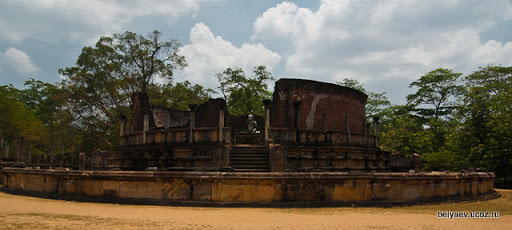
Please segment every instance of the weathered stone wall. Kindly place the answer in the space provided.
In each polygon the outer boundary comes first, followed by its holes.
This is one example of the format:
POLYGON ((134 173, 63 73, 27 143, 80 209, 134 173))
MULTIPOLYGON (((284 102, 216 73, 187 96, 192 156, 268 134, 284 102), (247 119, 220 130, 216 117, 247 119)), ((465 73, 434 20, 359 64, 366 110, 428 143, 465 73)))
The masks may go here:
POLYGON ((270 126, 278 128, 288 128, 293 129, 295 126, 295 115, 293 101, 300 101, 301 103, 299 111, 300 115, 300 128, 322 130, 324 127, 324 113, 327 118, 327 130, 345 130, 345 120, 347 114, 350 120, 350 131, 356 133, 362 133, 366 124, 365 119, 365 106, 367 97, 364 93, 350 88, 327 83, 308 80, 290 79, 280 79, 276 83, 270 110, 270 126))
POLYGON ((154 119, 152 115, 153 115, 149 101, 148 94, 146 93, 136 92, 131 96, 132 104, 132 131, 134 132, 139 131, 143 131, 144 127, 144 115, 149 114, 150 122, 149 127, 155 127, 154 119))
POLYGON ((168 113, 169 115, 169 127, 177 127, 175 128, 183 127, 187 127, 190 119, 190 111, 182 111, 164 108, 162 107, 153 107, 153 115, 156 127, 164 127, 165 125, 165 118, 168 113))
POLYGON ((348 202, 352 203, 365 202, 408 202, 438 200, 445 200, 457 197, 470 197, 491 192, 493 188, 495 177, 494 173, 312 173, 240 173, 218 172, 158 172, 144 171, 140 172, 104 171, 83 171, 41 170, 6 168, 2 171, 4 178, 4 186, 14 190, 22 190, 46 193, 69 194, 91 196, 100 196, 120 198, 137 198, 178 201, 217 202, 225 203, 234 202, 266 202, 264 203, 302 201, 317 202, 348 202))
POLYGON ((217 99, 210 99, 206 102, 198 106, 195 113, 195 127, 219 127, 219 111, 224 110, 224 125, 225 127, 229 126, 229 119, 228 112, 225 100, 219 98, 217 99))
POLYGON ((220 169, 229 167, 229 146, 220 143, 207 145, 188 145, 184 144, 171 147, 165 146, 161 146, 157 148, 144 146, 123 149, 111 150, 105 155, 106 151, 96 151, 89 154, 88 159, 90 163, 89 169, 96 170, 126 170, 124 171, 139 170, 143 171, 152 168, 156 170, 172 171, 170 170, 183 171, 219 171, 220 169))

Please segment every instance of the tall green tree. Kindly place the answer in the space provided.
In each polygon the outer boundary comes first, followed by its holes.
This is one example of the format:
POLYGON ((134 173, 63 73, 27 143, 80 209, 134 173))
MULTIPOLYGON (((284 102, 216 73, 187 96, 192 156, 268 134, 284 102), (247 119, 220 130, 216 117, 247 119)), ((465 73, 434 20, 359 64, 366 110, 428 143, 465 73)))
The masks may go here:
POLYGON ((26 106, 21 99, 21 95, 20 91, 12 86, 0 86, 0 137, 9 143, 13 143, 21 137, 30 142, 36 142, 43 138, 46 134, 46 130, 42 122, 34 115, 33 110, 26 106))
POLYGON ((187 66, 184 56, 179 55, 179 42, 174 39, 162 41, 161 32, 156 31, 144 36, 129 31, 122 34, 115 34, 111 37, 101 37, 94 47, 87 46, 82 49, 75 66, 59 70, 59 73, 65 77, 63 84, 69 93, 68 100, 72 114, 76 119, 78 127, 84 131, 86 137, 95 138, 84 143, 84 147, 89 146, 103 148, 115 147, 111 140, 117 140, 119 124, 118 117, 122 114, 130 114, 130 96, 136 92, 147 92, 149 88, 153 86, 155 77, 161 77, 168 80, 172 79, 174 70, 187 66))
POLYGON ((268 85, 267 81, 271 81, 275 80, 270 72, 266 68, 265 66, 258 66, 254 68, 252 77, 247 77, 241 68, 235 69, 228 68, 221 73, 217 73, 216 76, 220 84, 219 88, 224 97, 227 102, 229 112, 233 115, 245 115, 252 114, 262 116, 264 115, 263 99, 271 99, 272 93, 268 89, 268 85))
POLYGON ((413 94, 407 95, 407 102, 417 107, 416 111, 427 120, 431 117, 440 118, 456 109, 456 99, 461 94, 463 86, 458 85, 458 80, 462 73, 455 73, 449 69, 438 68, 429 72, 409 85, 410 88, 415 87, 419 89, 413 94), (418 107, 423 105, 427 107, 418 107))
POLYGON ((466 77, 466 90, 464 94, 464 101, 465 107, 460 109, 464 117, 464 122, 461 130, 463 134, 460 149, 465 155, 467 159, 473 166, 481 168, 486 171, 492 171, 496 173, 498 186, 511 188, 512 182, 512 150, 511 152, 512 141, 512 67, 492 66, 488 66, 477 71, 466 77))
POLYGON ((20 90, 20 97, 23 103, 31 110, 38 120, 40 120, 44 126, 47 134, 32 146, 32 153, 36 155, 40 155, 44 158, 51 148, 53 143, 55 150, 63 151, 67 155, 80 152, 73 143, 75 139, 81 135, 80 130, 74 125, 75 120, 69 110, 67 99, 68 92, 65 88, 58 84, 52 84, 43 82, 38 80, 31 79, 25 82, 25 89, 20 90))

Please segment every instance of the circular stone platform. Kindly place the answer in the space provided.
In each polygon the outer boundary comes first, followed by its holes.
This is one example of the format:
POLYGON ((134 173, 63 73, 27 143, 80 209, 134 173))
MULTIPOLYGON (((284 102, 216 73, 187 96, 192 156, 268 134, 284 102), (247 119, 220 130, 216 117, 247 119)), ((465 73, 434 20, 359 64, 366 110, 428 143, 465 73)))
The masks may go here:
POLYGON ((227 172, 177 172, 155 171, 82 171, 4 168, 2 172, 3 176, 4 189, 14 192, 23 192, 45 194, 52 198, 87 197, 98 200, 109 200, 117 202, 127 201, 129 203, 159 203, 185 205, 286 206, 344 206, 348 205, 367 206, 398 205, 450 201, 483 199, 492 197, 497 195, 493 188, 495 177, 494 173, 447 173, 443 172, 421 173, 366 173, 344 172, 307 172, 253 173, 227 172))

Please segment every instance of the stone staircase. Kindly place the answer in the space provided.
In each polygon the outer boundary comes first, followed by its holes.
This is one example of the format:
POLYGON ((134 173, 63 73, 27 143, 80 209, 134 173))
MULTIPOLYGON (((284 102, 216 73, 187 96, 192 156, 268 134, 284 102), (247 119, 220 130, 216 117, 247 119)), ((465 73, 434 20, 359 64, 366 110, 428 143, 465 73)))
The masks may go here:
POLYGON ((230 154, 230 158, 231 166, 236 172, 269 172, 269 163, 268 152, 267 148, 263 146, 247 145, 236 145, 231 148, 230 154))

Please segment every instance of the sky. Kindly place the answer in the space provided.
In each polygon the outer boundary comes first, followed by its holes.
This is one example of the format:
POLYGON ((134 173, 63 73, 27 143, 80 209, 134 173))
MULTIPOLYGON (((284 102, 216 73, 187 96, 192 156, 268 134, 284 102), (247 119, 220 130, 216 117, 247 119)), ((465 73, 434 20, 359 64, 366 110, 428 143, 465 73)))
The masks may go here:
POLYGON ((155 30, 162 31, 164 40, 175 38, 181 43, 180 53, 185 56, 188 66, 174 73, 174 82, 189 81, 215 90, 219 85, 214 75, 228 68, 242 68, 250 76, 255 66, 265 65, 275 78, 301 78, 333 83, 348 78, 356 79, 372 92, 386 92, 392 104, 406 104, 406 95, 416 92, 414 88, 408 88, 409 84, 434 69, 447 68, 467 75, 487 65, 512 66, 512 0, 500 0, 487 1, 475 0, 385 0, 375 1, 357 0, 263 1, 245 0, 22 0, 0 0, 0 85, 10 84, 23 89, 23 82, 31 78, 52 83, 62 81, 57 69, 74 66, 83 46, 94 46, 100 37, 130 31, 145 35, 155 30))

